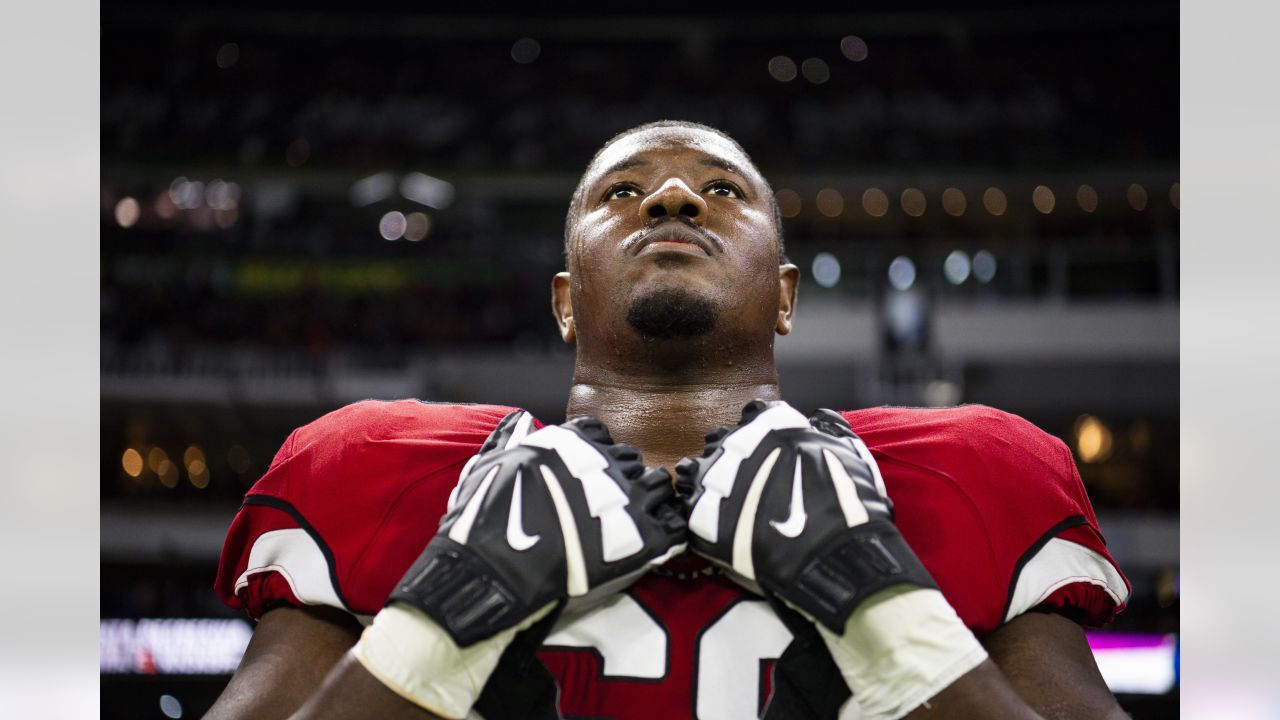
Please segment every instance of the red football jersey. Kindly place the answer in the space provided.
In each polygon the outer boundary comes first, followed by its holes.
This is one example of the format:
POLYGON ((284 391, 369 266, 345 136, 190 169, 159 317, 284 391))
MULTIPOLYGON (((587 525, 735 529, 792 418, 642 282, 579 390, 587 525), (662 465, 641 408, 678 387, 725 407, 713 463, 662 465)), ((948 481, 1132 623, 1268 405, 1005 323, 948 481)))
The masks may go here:
MULTIPOLYGON (((877 408, 842 413, 873 455, 895 509, 897 525, 964 622, 980 637, 1037 605, 1070 610, 1087 625, 1105 624, 1124 606, 1130 588, 1108 552, 1068 448, 1061 442, 1018 417, 979 405, 942 409, 877 408)), ((224 602, 257 618, 275 604, 323 604, 344 609, 366 621, 382 607, 390 591, 435 532, 461 468, 512 407, 432 404, 408 400, 392 402, 366 401, 347 406, 293 432, 262 479, 250 490, 227 535, 215 588, 224 602)), ((699 558, 683 555, 588 613, 561 617, 545 641, 539 657, 558 685, 561 717, 637 719, 655 717, 754 718, 783 694, 773 683, 806 686, 792 694, 813 695, 814 671, 782 669, 805 666, 810 639, 795 637, 766 601, 742 589, 699 558)), ((858 717, 857 705, 838 682, 841 720, 858 717)))

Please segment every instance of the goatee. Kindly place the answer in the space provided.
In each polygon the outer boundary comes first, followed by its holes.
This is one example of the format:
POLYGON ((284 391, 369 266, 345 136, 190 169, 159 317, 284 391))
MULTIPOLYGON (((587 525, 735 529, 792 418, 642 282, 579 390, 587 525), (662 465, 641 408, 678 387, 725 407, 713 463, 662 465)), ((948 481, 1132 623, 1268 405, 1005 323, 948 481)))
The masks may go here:
POLYGON ((628 309, 627 322, 646 339, 687 339, 705 336, 714 329, 716 322, 715 306, 706 298, 680 288, 660 288, 635 298, 628 309))

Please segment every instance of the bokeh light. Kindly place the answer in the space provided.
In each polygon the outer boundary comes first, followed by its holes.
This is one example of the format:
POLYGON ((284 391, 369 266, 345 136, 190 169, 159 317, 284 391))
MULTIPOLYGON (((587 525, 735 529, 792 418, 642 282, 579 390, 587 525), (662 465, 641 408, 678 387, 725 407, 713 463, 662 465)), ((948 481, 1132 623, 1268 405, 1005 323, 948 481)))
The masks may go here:
POLYGON ((183 708, 179 700, 174 696, 167 694, 162 694, 159 699, 159 704, 162 714, 167 718, 174 720, 180 720, 183 716, 183 708))
POLYGON ((205 201, 209 207, 215 210, 226 210, 238 207, 240 195, 240 189, 238 184, 234 182, 226 182, 220 179, 216 179, 209 183, 205 191, 205 201))
POLYGON ((1096 211, 1098 204, 1098 196, 1096 191, 1091 185, 1085 184, 1079 187, 1076 194, 1077 203, 1082 210, 1088 213, 1092 213, 1096 211))
POLYGON ((889 208, 889 200, 887 194, 878 188, 873 187, 866 190, 862 196, 862 204, 865 211, 870 215, 874 217, 881 217, 885 215, 889 208))
POLYGON ((840 42, 840 48, 843 55, 846 59, 855 62, 860 62, 865 60, 868 56, 868 48, 866 42, 858 36, 854 35, 850 35, 843 38, 840 42))
POLYGON ((804 60, 801 66, 801 72, 806 80, 814 84, 822 84, 826 82, 830 79, 830 71, 826 62, 818 58, 809 58, 804 60))
POLYGON ((402 196, 408 199, 434 209, 446 209, 452 202, 456 193, 454 186, 448 181, 419 172, 411 172, 403 177, 399 184, 399 189, 402 196))
POLYGON ((789 82, 793 80, 797 77, 797 69, 795 63, 791 58, 784 56, 774 56, 768 63, 768 72, 774 79, 780 82, 789 82))
POLYGON ((170 220, 176 217, 178 210, 168 191, 163 191, 158 194, 154 203, 154 210, 157 216, 164 220, 170 220))
POLYGON ((838 216, 843 212, 844 202, 842 195, 836 190, 831 188, 824 188, 817 193, 815 204, 819 212, 824 216, 833 218, 838 216))
POLYGON ((114 217, 118 225, 123 228, 130 228, 137 222, 140 216, 140 206, 137 200, 131 196, 126 196, 119 201, 115 206, 114 211, 114 217))
POLYGON ((196 460, 188 466, 188 478, 192 486, 198 489, 205 489, 208 485, 210 480, 208 467, 203 460, 196 460))
POLYGON ((904 212, 913 217, 919 217, 923 215, 927 207, 927 199, 923 192, 916 188, 907 188, 901 193, 900 201, 904 212))
POLYGON ((176 488, 179 483, 179 472, 177 467, 171 462, 167 461, 162 464, 161 470, 157 474, 162 485, 171 489, 176 488))
POLYGON ((896 289, 900 291, 908 290, 913 286, 916 279, 916 268, 914 262, 905 256, 898 256, 890 263, 887 274, 890 284, 896 289))
POLYGON ((123 452, 121 460, 122 469, 131 477, 138 478, 142 472, 144 467, 142 455, 136 449, 128 448, 123 452))
POLYGON ((170 184, 169 195, 175 206, 180 209, 192 210, 203 206, 205 187, 203 181, 193 180, 180 176, 170 184))
POLYGON ((227 209, 219 209, 214 212, 214 220, 218 227, 225 230, 234 226, 237 221, 239 216, 238 208, 232 207, 227 209))
POLYGON ((971 270, 971 262, 969 256, 963 251, 957 249, 948 254, 944 262, 944 275, 949 283, 956 285, 960 285, 970 276, 971 270))
POLYGON ((1135 183, 1129 186, 1126 193, 1126 197, 1129 204, 1134 210, 1140 212, 1146 209, 1148 202, 1148 197, 1147 192, 1142 185, 1135 183))
POLYGON ((841 274, 841 265, 835 256, 826 252, 821 252, 816 255, 812 265, 812 272, 814 279, 821 287, 828 288, 834 287, 839 281, 841 274))
POLYGON ((230 42, 222 45, 218 50, 215 57, 216 64, 221 69, 228 69, 234 66, 238 61, 240 54, 240 49, 237 43, 230 42))
POLYGON ((541 50, 540 44, 533 38, 524 37, 517 40, 513 43, 511 50, 511 56, 514 61, 521 64, 529 64, 535 61, 539 57, 541 50))
POLYGON ((790 218, 798 216, 802 208, 802 198, 796 191, 789 189, 781 189, 775 193, 775 200, 778 206, 780 214, 786 218, 790 218))
POLYGON ((163 466, 170 463, 167 453, 161 448, 157 446, 150 449, 147 455, 147 466, 154 472, 158 474, 163 466))
POLYGON ((1051 189, 1043 185, 1037 185, 1034 189, 1032 195, 1032 201, 1035 208, 1043 214, 1050 214, 1054 210, 1056 203, 1056 198, 1051 189))
POLYGON ((243 447, 239 445, 233 445, 228 449, 227 456, 227 462, 232 471, 238 474, 242 475, 248 472, 251 468, 251 458, 247 450, 243 447))
POLYGON ((407 221, 405 215, 398 211, 390 211, 383 215, 379 222, 379 233, 385 240, 394 241, 403 237, 407 227, 407 221))
POLYGON ((963 192, 957 188, 949 187, 944 190, 941 197, 942 205, 944 211, 953 216, 958 217, 963 215, 967 207, 967 200, 963 192))
POLYGON ((1078 455, 1084 463, 1096 463, 1105 461, 1111 456, 1113 441, 1111 430, 1100 419, 1088 414, 1079 417, 1075 423, 1074 430, 1078 455))
POLYGON ((431 226, 430 218, 425 213, 419 212, 411 212, 406 216, 405 221, 404 238, 409 241, 416 242, 423 240, 427 235, 430 230, 431 226))
POLYGON ((1001 216, 1007 211, 1007 198, 1004 192, 998 188, 994 187, 988 187, 983 194, 983 204, 985 209, 993 216, 1001 216))
POLYGON ((198 445, 191 445, 184 451, 183 458, 184 465, 189 471, 193 464, 197 462, 204 464, 206 459, 203 451, 198 445))
POLYGON ((974 254, 971 265, 974 279, 983 284, 989 283, 995 276, 997 269, 997 261, 993 254, 986 250, 981 250, 974 254))

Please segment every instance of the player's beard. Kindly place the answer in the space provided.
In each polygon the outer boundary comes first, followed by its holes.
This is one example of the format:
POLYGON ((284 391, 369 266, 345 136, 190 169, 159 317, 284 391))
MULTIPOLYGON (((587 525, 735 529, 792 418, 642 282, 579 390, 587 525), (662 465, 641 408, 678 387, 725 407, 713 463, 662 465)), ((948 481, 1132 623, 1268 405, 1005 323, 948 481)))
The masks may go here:
POLYGON ((628 309, 627 322, 646 339, 690 339, 708 335, 716 326, 716 308, 710 300, 682 288, 662 287, 633 298, 628 309))

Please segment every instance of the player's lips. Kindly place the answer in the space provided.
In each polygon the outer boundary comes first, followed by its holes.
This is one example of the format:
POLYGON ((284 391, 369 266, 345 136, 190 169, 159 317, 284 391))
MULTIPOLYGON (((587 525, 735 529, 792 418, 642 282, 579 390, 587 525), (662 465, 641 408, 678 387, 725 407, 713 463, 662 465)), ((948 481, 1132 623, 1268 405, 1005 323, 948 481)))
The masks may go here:
POLYGON ((669 222, 642 232, 629 244, 631 254, 638 255, 650 247, 654 251, 672 251, 706 255, 711 256, 719 249, 713 240, 687 225, 669 222))

